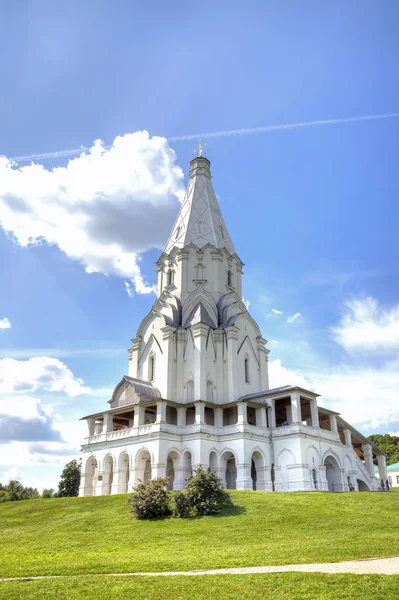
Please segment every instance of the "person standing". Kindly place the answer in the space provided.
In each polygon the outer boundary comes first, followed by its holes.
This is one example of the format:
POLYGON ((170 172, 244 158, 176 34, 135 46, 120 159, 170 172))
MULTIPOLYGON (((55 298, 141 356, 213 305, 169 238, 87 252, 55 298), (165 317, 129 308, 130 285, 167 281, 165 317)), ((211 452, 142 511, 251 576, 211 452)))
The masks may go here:
POLYGON ((383 491, 385 491, 385 487, 383 479, 381 479, 381 485, 380 483, 381 487, 381 491, 385 492, 383 491))
POLYGON ((390 487, 388 479, 387 479, 385 483, 386 492, 387 491, 391 490, 390 489, 390 487))

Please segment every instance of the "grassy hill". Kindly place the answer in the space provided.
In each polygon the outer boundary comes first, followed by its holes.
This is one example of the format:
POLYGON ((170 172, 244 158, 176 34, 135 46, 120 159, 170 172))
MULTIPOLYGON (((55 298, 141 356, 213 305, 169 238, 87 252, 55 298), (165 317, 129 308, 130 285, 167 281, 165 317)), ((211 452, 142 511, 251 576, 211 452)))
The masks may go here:
MULTIPOLYGON (((337 561, 399 554, 399 493, 311 494, 272 494, 236 491, 231 493, 236 507, 213 517, 197 517, 185 520, 167 518, 155 521, 135 521, 129 513, 126 495, 99 497, 37 500, 0 504, 0 577, 47 575, 83 575, 87 577, 76 577, 73 589, 78 593, 80 578, 86 594, 91 574, 184 570, 241 566, 337 561)), ((46 598, 39 586, 51 587, 53 596, 63 597, 56 588, 65 589, 59 580, 28 583, 36 586, 37 595, 29 596, 27 582, 0 583, 0 597, 46 598), (11 585, 15 595, 1 595, 11 585), (20 597, 15 591, 19 585, 22 591, 20 597)), ((109 594, 111 582, 94 585, 98 595, 74 595, 70 592, 68 598, 102 598, 100 591, 104 585, 104 599, 109 594)), ((176 578, 194 590, 203 578, 176 578)), ((168 595, 139 595, 130 588, 130 598, 168 598, 168 595)), ((285 582, 304 580, 310 582, 309 576, 296 575, 293 579, 282 576, 285 582)), ((263 576, 265 588, 279 579, 263 576)), ((221 576, 227 586, 227 577, 236 578, 236 590, 240 589, 239 576, 221 576)), ((163 578, 150 578, 163 580, 163 587, 179 585, 163 578)), ((217 581, 207 576, 207 586, 217 585, 217 581)), ((142 588, 155 585, 140 578, 142 588)), ((244 588, 253 576, 242 576, 244 588)), ((178 594, 175 588, 170 597, 191 597, 178 594)), ((223 596, 215 588, 215 595, 220 598, 236 596, 223 596)), ((196 598, 211 597, 196 592, 196 598)), ((130 580, 132 586, 138 586, 139 582, 130 580)), ((238 594, 245 599, 245 589, 238 594)), ((113 597, 126 597, 115 592, 113 597)), ((352 575, 345 585, 349 588, 352 575)), ((275 598, 280 597, 270 588, 275 598)), ((126 579, 121 588, 127 586, 126 579)))

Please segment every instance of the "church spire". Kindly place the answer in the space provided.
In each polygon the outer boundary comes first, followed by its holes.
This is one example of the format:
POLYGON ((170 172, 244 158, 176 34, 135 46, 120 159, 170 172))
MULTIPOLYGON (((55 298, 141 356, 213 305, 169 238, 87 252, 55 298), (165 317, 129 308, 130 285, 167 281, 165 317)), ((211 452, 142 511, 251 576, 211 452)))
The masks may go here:
POLYGON ((189 182, 184 199, 174 226, 165 247, 165 253, 169 254, 173 247, 182 248, 192 243, 201 248, 209 243, 219 249, 226 248, 231 255, 236 254, 235 248, 227 229, 211 182, 210 161, 202 156, 198 156, 190 162, 189 182))

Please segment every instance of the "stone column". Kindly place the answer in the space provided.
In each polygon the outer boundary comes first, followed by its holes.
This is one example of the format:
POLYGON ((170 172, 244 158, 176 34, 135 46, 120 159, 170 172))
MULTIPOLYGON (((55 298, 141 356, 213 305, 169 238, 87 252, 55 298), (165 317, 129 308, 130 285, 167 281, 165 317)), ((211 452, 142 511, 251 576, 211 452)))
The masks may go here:
POLYGON ((216 427, 222 427, 223 425, 223 409, 219 407, 214 409, 214 416, 215 420, 214 422, 216 427))
POLYGON ((269 425, 270 429, 276 428, 276 419, 275 404, 275 400, 271 400, 271 407, 269 410, 269 425))
POLYGON ((326 468, 325 466, 321 466, 318 468, 319 474, 320 491, 328 491, 328 481, 326 477, 326 468))
POLYGON ((156 423, 166 423, 166 402, 162 400, 159 401, 158 400, 156 404, 157 408, 156 419, 156 423))
POLYGON ((238 416, 237 423, 240 424, 247 424, 247 402, 238 402, 237 405, 238 416))
POLYGON ((141 425, 144 425, 145 421, 145 406, 143 405, 135 405, 134 410, 134 427, 137 427, 141 425))
POLYGON ((129 492, 133 491, 134 488, 136 483, 136 467, 130 467, 129 470, 128 493, 129 492))
POLYGON ((177 410, 177 425, 180 426, 185 426, 186 424, 186 407, 179 407, 177 410))
POLYGON ((155 463, 151 465, 151 479, 167 477, 166 476, 166 470, 167 466, 166 463, 155 463))
POLYGON ((105 413, 107 414, 104 414, 104 425, 103 432, 111 432, 113 429, 113 414, 109 413, 105 413))
POLYGON ((364 455, 365 463, 366 468, 371 477, 375 478, 374 470, 373 457, 372 452, 372 448, 370 444, 363 444, 362 447, 364 455))
POLYGON ((300 395, 298 392, 294 392, 296 393, 291 394, 291 401, 292 419, 292 423, 301 423, 302 421, 301 408, 301 402, 300 395))
POLYGON ((227 365, 228 389, 228 400, 232 401, 236 400, 237 393, 236 392, 237 363, 237 351, 238 333, 239 329, 234 326, 230 326, 225 328, 227 339, 227 356, 228 360, 227 365))
MULTIPOLYGON (((330 425, 331 429, 332 432, 338 434, 338 427, 336 415, 330 415, 329 417, 330 421, 330 425)), ((345 439, 346 441, 346 436, 345 439)), ((351 445, 351 442, 350 443, 351 445)))
POLYGON ((379 473, 379 478, 384 480, 384 483, 388 478, 387 474, 386 461, 386 457, 383 455, 378 455, 377 457, 379 473))
POLYGON ((93 489, 93 495, 97 496, 101 496, 103 493, 103 486, 104 472, 102 471, 98 471, 97 476, 97 483, 95 489, 94 491, 93 489))
POLYGON ((345 443, 346 445, 351 446, 352 446, 351 431, 348 429, 344 429, 345 443))
POLYGON ((317 399, 315 398, 310 400, 311 420, 313 428, 314 427, 318 428, 319 426, 319 419, 317 403, 317 399))
POLYGON ((94 435, 95 431, 95 418, 91 417, 87 419, 88 433, 89 437, 90 436, 94 435))
POLYGON ((251 490, 253 486, 252 482, 251 473, 251 465, 246 463, 236 464, 237 472, 236 489, 247 490, 251 490))
POLYGON ((256 425, 260 427, 267 428, 266 411, 265 407, 260 407, 256 409, 256 425))
POLYGON ((197 425, 201 425, 205 423, 205 403, 203 402, 196 402, 195 405, 195 422, 197 425))
POLYGON ((113 472, 113 479, 110 492, 112 495, 120 493, 119 492, 119 481, 120 469, 114 469, 113 472))

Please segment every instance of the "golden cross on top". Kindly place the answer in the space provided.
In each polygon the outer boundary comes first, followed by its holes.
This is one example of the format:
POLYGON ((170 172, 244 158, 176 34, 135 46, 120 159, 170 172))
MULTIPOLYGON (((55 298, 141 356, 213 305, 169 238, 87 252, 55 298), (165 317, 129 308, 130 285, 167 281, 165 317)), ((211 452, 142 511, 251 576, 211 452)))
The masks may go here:
POLYGON ((206 143, 202 144, 202 138, 199 139, 199 144, 198 148, 193 151, 198 153, 198 157, 201 157, 204 148, 207 144, 206 143))

